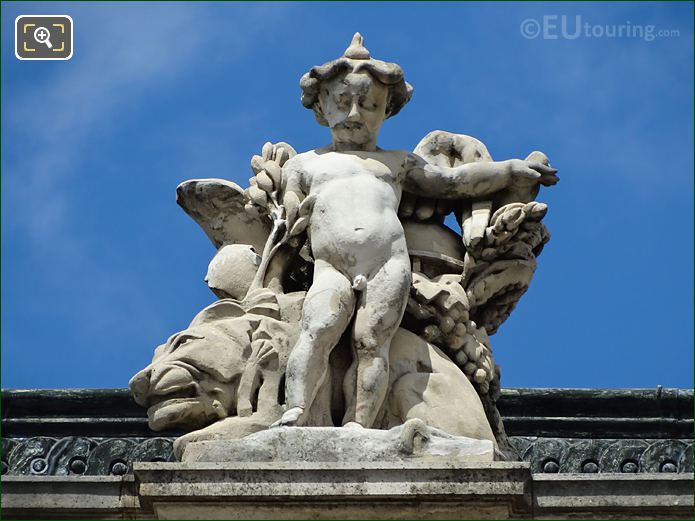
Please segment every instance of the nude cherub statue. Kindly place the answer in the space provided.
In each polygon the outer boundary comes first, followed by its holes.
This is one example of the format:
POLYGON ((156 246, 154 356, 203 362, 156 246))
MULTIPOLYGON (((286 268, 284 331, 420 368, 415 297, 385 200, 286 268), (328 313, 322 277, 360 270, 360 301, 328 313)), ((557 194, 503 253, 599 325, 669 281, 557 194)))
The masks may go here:
POLYGON ((289 357, 286 376, 287 410, 275 426, 304 425, 304 413, 311 405, 327 373, 330 353, 351 322, 354 360, 345 377, 343 388, 346 404, 343 426, 371 428, 387 393, 390 341, 401 323, 411 286, 411 267, 403 227, 397 215, 402 190, 437 198, 472 198, 488 196, 517 183, 551 185, 557 183, 556 170, 544 164, 515 159, 498 162, 476 162, 450 168, 431 165, 415 154, 405 151, 386 151, 377 147, 376 140, 382 122, 397 113, 411 99, 412 87, 406 83, 400 66, 371 58, 358 32, 341 58, 311 69, 301 80, 303 106, 313 109, 318 122, 331 128, 332 143, 328 146, 296 155, 283 166, 284 191, 315 197, 308 232, 315 261, 313 282, 304 301, 300 336, 289 357))

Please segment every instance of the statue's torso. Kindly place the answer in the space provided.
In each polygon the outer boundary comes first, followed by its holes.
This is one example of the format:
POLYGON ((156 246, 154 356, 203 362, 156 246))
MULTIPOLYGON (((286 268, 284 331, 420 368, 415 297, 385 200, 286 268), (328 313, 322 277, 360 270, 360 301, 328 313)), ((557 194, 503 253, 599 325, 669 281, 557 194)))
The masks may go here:
POLYGON ((372 264, 381 264, 397 253, 405 250, 404 232, 397 213, 401 195, 404 152, 331 152, 311 151, 299 156, 304 187, 308 193, 316 196, 309 229, 314 255, 349 273, 353 268, 359 271, 368 271, 372 264))

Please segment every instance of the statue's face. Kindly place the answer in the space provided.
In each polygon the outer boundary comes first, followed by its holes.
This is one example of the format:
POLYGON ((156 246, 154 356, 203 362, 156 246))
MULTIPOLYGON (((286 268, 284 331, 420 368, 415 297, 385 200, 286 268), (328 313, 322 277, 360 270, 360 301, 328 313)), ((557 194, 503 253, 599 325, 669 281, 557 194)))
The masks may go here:
POLYGON ((373 79, 369 73, 364 72, 342 74, 323 83, 319 95, 319 103, 324 116, 332 132, 334 143, 353 145, 358 149, 366 145, 374 144, 381 125, 386 116, 386 111, 388 100, 388 87, 373 79))

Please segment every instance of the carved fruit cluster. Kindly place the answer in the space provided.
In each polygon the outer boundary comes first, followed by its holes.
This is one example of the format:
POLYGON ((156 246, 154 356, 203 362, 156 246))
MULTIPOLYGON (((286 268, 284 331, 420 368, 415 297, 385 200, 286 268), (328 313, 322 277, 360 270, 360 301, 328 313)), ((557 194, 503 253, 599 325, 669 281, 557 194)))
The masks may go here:
POLYGON ((547 205, 533 201, 529 203, 513 203, 505 205, 494 212, 478 246, 469 250, 466 254, 464 273, 464 283, 469 301, 471 317, 486 328, 488 334, 493 334, 508 317, 522 296, 527 290, 536 267, 536 257, 550 237, 546 228, 541 222, 547 211, 547 205))
POLYGON ((422 332, 423 338, 441 347, 464 373, 475 386, 480 394, 488 394, 490 384, 495 376, 495 366, 489 345, 479 339, 481 329, 472 321, 454 323, 453 327, 449 333, 444 333, 452 324, 451 316, 443 316, 439 326, 431 324, 425 327, 422 332))
POLYGON ((541 229, 540 222, 546 214, 548 209, 545 203, 533 201, 528 203, 511 203, 500 208, 492 215, 489 225, 486 230, 485 235, 487 246, 481 253, 481 257, 487 261, 486 257, 493 258, 502 253, 497 249, 503 244, 514 238, 515 242, 527 244, 531 251, 549 240, 549 235, 546 228, 541 229))
POLYGON ((446 275, 430 280, 420 273, 414 273, 414 283, 409 310, 416 318, 430 322, 421 330, 421 336, 426 340, 440 347, 462 370, 480 393, 484 395, 489 392, 491 383, 495 377, 495 366, 485 330, 469 319, 468 302, 465 293, 460 285, 458 276, 446 275))

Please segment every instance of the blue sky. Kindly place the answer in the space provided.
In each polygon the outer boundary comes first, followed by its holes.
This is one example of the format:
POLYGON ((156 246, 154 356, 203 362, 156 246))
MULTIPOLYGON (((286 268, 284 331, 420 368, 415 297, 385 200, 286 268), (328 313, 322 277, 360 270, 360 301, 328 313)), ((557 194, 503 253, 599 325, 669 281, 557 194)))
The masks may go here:
POLYGON ((472 135, 484 141, 495 159, 523 157, 536 148, 545 152, 560 171, 561 183, 538 196, 551 207, 545 221, 552 234, 528 293, 492 341, 504 387, 693 387, 693 3, 398 3, 2 3, 2 386, 16 388, 125 387, 130 376, 147 364, 156 345, 187 325, 196 312, 215 299, 202 280, 215 249, 195 223, 175 205, 175 186, 187 178, 223 177, 247 186, 250 158, 267 141, 288 141, 300 152, 327 143, 329 135, 300 104, 298 79, 308 68, 339 56, 355 31, 360 31, 374 57, 401 64, 415 90, 412 102, 382 128, 380 147, 412 149, 427 132, 437 129, 472 135), (19 14, 70 14, 74 20, 75 52, 66 62, 20 62, 14 57, 13 24, 19 14), (636 25, 679 33, 647 40, 637 37, 524 38, 519 28, 524 20, 545 21, 548 35, 559 34, 550 25, 564 16, 572 30, 577 16, 592 31, 597 26, 636 25))

